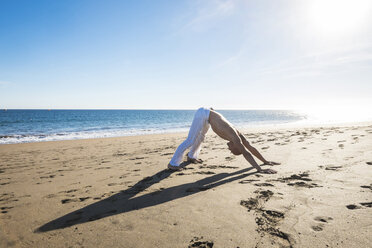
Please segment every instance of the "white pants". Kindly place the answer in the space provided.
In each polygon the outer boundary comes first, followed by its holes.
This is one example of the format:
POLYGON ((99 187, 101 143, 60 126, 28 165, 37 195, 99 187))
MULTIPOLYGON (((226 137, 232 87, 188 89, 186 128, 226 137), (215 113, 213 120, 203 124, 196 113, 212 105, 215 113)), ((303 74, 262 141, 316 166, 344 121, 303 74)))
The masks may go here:
POLYGON ((188 154, 189 158, 197 159, 201 148, 201 144, 203 141, 207 132, 210 128, 209 119, 210 110, 205 108, 199 108, 196 112, 187 138, 184 142, 179 145, 174 154, 170 162, 171 166, 179 166, 183 160, 183 156, 186 150, 191 146, 191 148, 188 154))

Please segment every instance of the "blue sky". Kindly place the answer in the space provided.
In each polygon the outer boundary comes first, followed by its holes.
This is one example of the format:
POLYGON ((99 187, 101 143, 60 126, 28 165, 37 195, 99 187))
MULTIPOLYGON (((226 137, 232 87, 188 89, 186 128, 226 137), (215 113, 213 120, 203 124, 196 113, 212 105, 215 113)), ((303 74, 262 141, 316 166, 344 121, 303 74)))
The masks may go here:
POLYGON ((328 106, 357 106, 372 107, 372 14, 372 2, 368 0, 270 0, 245 1, 241 0, 157 1, 83 1, 75 0, 53 1, 36 1, 0 0, 0 108, 38 108, 149 109, 192 109, 202 106, 212 106, 219 109, 291 109, 328 106))

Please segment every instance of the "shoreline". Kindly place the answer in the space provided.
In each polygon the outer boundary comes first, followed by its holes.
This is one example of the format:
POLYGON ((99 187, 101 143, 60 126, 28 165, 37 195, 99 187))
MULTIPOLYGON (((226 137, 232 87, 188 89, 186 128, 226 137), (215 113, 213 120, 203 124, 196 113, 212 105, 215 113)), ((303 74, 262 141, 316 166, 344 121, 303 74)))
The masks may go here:
MULTIPOLYGON (((297 122, 286 123, 272 124, 254 125, 251 127, 245 126, 238 129, 244 132, 253 132, 276 131, 290 129, 296 130, 299 129, 317 128, 344 127, 352 126, 361 127, 368 126, 372 125, 372 121, 354 122, 325 123, 315 123, 299 121, 295 121, 297 122)), ((107 137, 78 138, 70 139, 48 140, 42 141, 44 140, 36 141, 24 142, 4 143, 0 143, 0 147, 5 145, 28 144, 36 143, 53 142, 73 141, 84 140, 107 139, 114 139, 128 137, 143 137, 157 135, 168 135, 173 134, 178 135, 188 133, 188 129, 187 131, 172 131, 168 132, 166 131, 158 133, 142 134, 127 135, 107 137)), ((212 131, 208 131, 209 134, 212 131)))

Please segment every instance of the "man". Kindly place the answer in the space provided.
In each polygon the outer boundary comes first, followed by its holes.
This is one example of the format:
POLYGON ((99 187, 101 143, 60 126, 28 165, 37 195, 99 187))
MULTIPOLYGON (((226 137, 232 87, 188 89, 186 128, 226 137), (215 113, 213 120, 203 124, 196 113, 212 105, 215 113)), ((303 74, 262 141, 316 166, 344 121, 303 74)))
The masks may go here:
POLYGON ((246 160, 259 172, 269 174, 278 173, 274 170, 270 169, 262 169, 254 159, 251 153, 266 165, 278 165, 279 163, 268 161, 252 146, 249 143, 241 133, 219 113, 213 110, 214 109, 199 108, 195 114, 187 139, 182 143, 180 144, 168 165, 168 168, 172 170, 179 170, 183 168, 180 165, 182 161, 184 152, 190 147, 192 147, 187 155, 187 160, 192 163, 200 163, 202 162, 198 157, 201 148, 201 144, 204 139, 209 127, 220 137, 228 141, 227 145, 230 151, 235 155, 243 155, 246 160))

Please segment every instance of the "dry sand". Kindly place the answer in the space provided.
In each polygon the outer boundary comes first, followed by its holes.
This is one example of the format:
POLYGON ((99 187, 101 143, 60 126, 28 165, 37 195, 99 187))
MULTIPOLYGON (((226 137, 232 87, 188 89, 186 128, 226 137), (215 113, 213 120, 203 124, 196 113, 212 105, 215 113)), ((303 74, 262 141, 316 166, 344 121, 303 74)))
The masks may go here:
POLYGON ((273 167, 279 172, 273 175, 259 174, 240 156, 233 156, 226 148, 226 142, 209 132, 200 157, 204 160, 203 164, 190 164, 181 172, 171 172, 165 168, 176 148, 183 140, 187 134, 174 134, 83 140, 6 145, 0 145, 0 247, 216 247, 372 247, 372 124, 361 126, 288 128, 244 131, 248 139, 268 160, 281 161, 282 165, 273 167))

